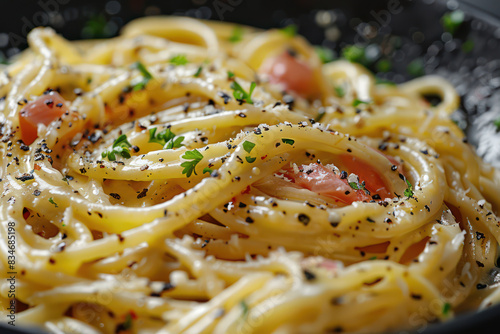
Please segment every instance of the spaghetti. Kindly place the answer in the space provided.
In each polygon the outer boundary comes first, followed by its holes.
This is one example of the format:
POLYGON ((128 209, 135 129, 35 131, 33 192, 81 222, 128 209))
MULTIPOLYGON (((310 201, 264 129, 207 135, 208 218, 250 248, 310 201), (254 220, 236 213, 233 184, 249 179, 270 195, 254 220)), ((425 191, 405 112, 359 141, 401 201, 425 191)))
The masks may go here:
MULTIPOLYGON (((458 98, 450 83, 431 75, 397 86, 376 84, 372 75, 361 66, 342 60, 323 64, 305 39, 276 30, 262 31, 246 27, 183 18, 159 17, 136 20, 125 27, 121 36, 109 40, 68 42, 48 28, 35 28, 29 35, 30 48, 0 73, 2 141, 1 266, 4 276, 9 270, 9 234, 15 229, 17 322, 40 326, 52 333, 272 333, 377 332, 425 326, 431 322, 448 320, 456 312, 485 308, 500 301, 500 289, 493 283, 500 228, 499 172, 479 158, 449 116, 456 109, 458 98), (421 95, 437 94, 443 99, 437 106, 428 105, 421 95)), ((2 284, 0 301, 5 312, 11 303, 6 282, 2 284)))

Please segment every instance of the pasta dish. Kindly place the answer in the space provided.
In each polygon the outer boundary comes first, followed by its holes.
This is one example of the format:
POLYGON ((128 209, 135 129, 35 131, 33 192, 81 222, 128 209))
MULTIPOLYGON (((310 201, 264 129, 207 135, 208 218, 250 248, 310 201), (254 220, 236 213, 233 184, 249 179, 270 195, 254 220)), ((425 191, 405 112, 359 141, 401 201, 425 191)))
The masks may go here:
POLYGON ((151 17, 129 22, 118 38, 69 42, 49 28, 35 28, 28 37, 30 47, 0 72, 1 139, 1 266, 3 278, 0 302, 7 322, 14 306, 16 325, 35 326, 53 333, 367 333, 424 328, 431 323, 445 321, 462 312, 486 308, 500 301, 496 264, 500 227, 499 171, 482 161, 449 115, 458 108, 459 99, 452 85, 438 76, 425 76, 399 85, 379 84, 367 69, 346 60, 323 63, 307 40, 291 31, 275 29, 265 31, 237 25, 174 17, 151 17), (437 94, 441 101, 434 106, 423 99, 425 94, 437 94))

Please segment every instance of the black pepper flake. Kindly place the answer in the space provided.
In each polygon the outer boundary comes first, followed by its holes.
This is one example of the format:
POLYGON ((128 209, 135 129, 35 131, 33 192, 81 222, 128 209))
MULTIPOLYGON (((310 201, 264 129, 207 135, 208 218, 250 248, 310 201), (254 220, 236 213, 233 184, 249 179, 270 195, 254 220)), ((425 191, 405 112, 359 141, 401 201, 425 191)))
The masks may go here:
POLYGON ((384 221, 386 223, 392 223, 392 220, 389 218, 385 218, 384 221))
POLYGON ((33 193, 34 196, 39 196, 41 193, 41 191, 37 190, 36 189, 33 193))
POLYGON ((110 193, 109 195, 114 198, 118 200, 120 200, 121 196, 117 193, 110 193))
POLYGON ((125 238, 120 234, 117 234, 118 239, 121 244, 123 242, 125 238))
POLYGON ((18 180, 23 181, 21 182, 26 182, 26 181, 34 179, 34 175, 29 173, 25 173, 21 175, 18 177, 14 177, 18 180))
POLYGON ((347 179, 348 175, 346 171, 342 171, 340 174, 340 178, 343 179, 347 179))
POLYGON ((379 194, 376 194, 372 196, 372 199, 375 200, 380 200, 381 198, 379 194))
POLYGON ((395 171, 399 168, 395 165, 392 165, 391 168, 392 171, 395 171))
POLYGON ((487 288, 487 285, 485 284, 478 283, 476 286, 477 289, 480 290, 487 288))
POLYGON ((348 148, 347 151, 349 153, 353 152, 352 151, 352 150, 348 148))
POLYGON ((255 221, 250 217, 246 217, 245 221, 248 223, 252 223, 255 221))
POLYGON ((382 142, 378 147, 379 150, 383 151, 387 150, 388 144, 386 142, 382 142))
POLYGON ((478 240, 480 240, 486 237, 485 236, 484 234, 480 232, 476 232, 476 239, 478 240))
POLYGON ((56 262, 56 260, 51 257, 50 259, 49 257, 49 263, 51 264, 55 264, 56 262))
POLYGON ((424 154, 424 155, 428 155, 428 150, 420 150, 420 152, 424 154))
POLYGON ((302 213, 298 215, 298 219, 302 224, 306 226, 308 225, 310 221, 310 217, 305 214, 302 213))
POLYGON ((331 222, 330 225, 335 228, 340 224, 337 222, 331 222))
POLYGON ((45 104, 50 107, 52 107, 53 103, 54 103, 52 99, 47 99, 49 100, 45 100, 45 104))
POLYGON ((137 196, 138 199, 144 198, 147 194, 148 190, 147 188, 144 188, 137 196))
POLYGON ((369 217, 367 217, 366 220, 371 223, 375 223, 375 221, 369 217))
POLYGON ((218 96, 219 96, 223 99, 224 103, 225 104, 226 104, 230 101, 231 97, 227 94, 224 92, 220 91, 219 93, 218 91, 218 96))
POLYGON ((316 277, 316 275, 310 271, 305 269, 304 268, 303 272, 306 279, 306 280, 310 281, 315 279, 316 277))
POLYGON ((81 168, 80 171, 83 175, 84 174, 86 173, 86 169, 85 168, 81 168))
POLYGON ((173 284, 169 283, 164 283, 160 291, 156 292, 152 292, 150 295, 154 297, 160 297, 161 293, 167 291, 174 289, 176 287, 173 284))
POLYGON ((31 148, 27 145, 23 143, 20 145, 20 149, 24 151, 29 151, 30 149, 31 148))
POLYGON ((476 265, 477 263, 478 267, 484 267, 484 264, 481 262, 477 260, 476 261, 476 265))
POLYGON ((411 299, 412 298, 416 300, 420 300, 422 299, 422 295, 418 294, 416 294, 412 293, 411 295, 411 299))
POLYGON ((430 211, 430 207, 427 205, 425 205, 424 207, 429 213, 430 211))
POLYGON ((238 116, 242 118, 246 118, 247 116, 247 115, 241 112, 241 113, 238 114, 238 116))
POLYGON ((238 208, 244 208, 248 205, 244 204, 246 203, 240 202, 238 206, 240 207, 238 208))

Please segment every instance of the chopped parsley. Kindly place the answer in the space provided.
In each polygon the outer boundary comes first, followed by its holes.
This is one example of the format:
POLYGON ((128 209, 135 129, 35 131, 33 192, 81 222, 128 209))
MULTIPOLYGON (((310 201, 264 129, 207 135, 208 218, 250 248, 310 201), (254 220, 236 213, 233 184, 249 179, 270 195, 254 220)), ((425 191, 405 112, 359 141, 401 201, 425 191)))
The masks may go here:
POLYGON ((253 163, 256 159, 256 157, 252 157, 249 156, 245 157, 245 158, 248 163, 253 163))
POLYGON ((365 187, 365 181, 360 182, 362 183, 356 182, 349 182, 349 186, 352 188, 356 190, 363 190, 367 191, 365 187))
POLYGON ((496 127, 496 131, 500 131, 500 117, 496 119, 493 123, 496 127))
POLYGON ((181 54, 180 54, 171 58, 169 62, 174 65, 177 66, 181 65, 185 65, 189 62, 188 61, 185 55, 181 54))
POLYGON ((332 50, 328 48, 320 46, 315 46, 314 48, 316 53, 320 59, 323 63, 328 63, 334 60, 334 54, 332 50))
POLYGON ((450 312, 451 308, 451 304, 447 302, 443 304, 442 313, 442 314, 446 316, 450 312))
POLYGON ((292 139, 282 138, 282 142, 285 144, 293 145, 295 141, 292 139))
POLYGON ((55 205, 56 209, 58 206, 56 202, 55 203, 52 197, 50 197, 48 201, 50 201, 48 202, 54 205, 55 205))
POLYGON ((376 78, 376 84, 379 85, 383 85, 396 86, 396 83, 390 80, 384 79, 377 77, 376 78))
POLYGON ((107 157, 109 161, 115 161, 116 159, 116 155, 120 155, 124 158, 128 158, 127 159, 131 157, 129 149, 129 148, 133 146, 128 142, 127 137, 125 134, 121 134, 114 142, 112 148, 110 151, 106 151, 102 152, 101 156, 105 158, 107 157))
POLYGON ((352 104, 353 107, 356 107, 362 104, 369 104, 372 102, 368 101, 364 101, 357 99, 355 99, 352 104))
POLYGON ((203 174, 207 173, 211 174, 213 171, 211 168, 207 167, 206 166, 203 170, 203 174))
POLYGON ((279 30, 288 37, 295 37, 297 34, 298 29, 297 25, 293 24, 291 24, 287 26, 279 30))
POLYGON ((342 57, 351 62, 360 63, 365 63, 366 59, 365 55, 365 51, 364 47, 362 47, 355 45, 348 45, 342 49, 342 57))
POLYGON ((345 95, 345 90, 343 86, 341 85, 337 85, 339 86, 335 86, 334 89, 336 94, 339 98, 343 98, 345 95))
POLYGON ((376 260, 377 258, 377 256, 372 256, 374 257, 370 257, 369 260, 376 260))
POLYGON ((474 48, 474 44, 473 40, 469 39, 462 44, 462 51, 466 53, 472 52, 474 48))
POLYGON ((133 324, 132 321, 133 319, 131 314, 130 313, 126 315, 125 320, 125 321, 117 326, 117 333, 123 331, 127 331, 131 329, 133 324))
POLYGON ((143 90, 148 83, 153 78, 152 74, 148 71, 144 64, 142 64, 142 63, 138 61, 133 64, 132 64, 130 68, 139 70, 143 78, 142 80, 133 86, 133 91, 143 90))
POLYGON ((203 155, 197 150, 196 149, 191 151, 186 151, 184 155, 183 154, 181 158, 191 161, 185 161, 179 166, 184 167, 184 169, 181 174, 186 174, 187 177, 190 177, 193 172, 196 176, 197 174, 195 168, 198 163, 203 159, 203 155))
POLYGON ((463 11, 459 10, 455 10, 455 11, 444 14, 442 18, 442 22, 444 30, 452 34, 454 34, 460 27, 464 21, 465 17, 465 15, 463 11))
POLYGON ((149 142, 157 143, 163 146, 164 149, 178 148, 182 146, 182 141, 184 140, 184 136, 178 136, 176 139, 176 135, 168 128, 163 130, 156 134, 157 128, 151 128, 149 131, 149 142))
POLYGON ((236 43, 241 41, 243 37, 244 31, 242 27, 238 26, 236 26, 232 31, 232 32, 229 38, 227 39, 232 43, 236 43))
POLYGON ((248 93, 235 81, 233 81, 230 86, 233 91, 233 95, 235 99, 240 101, 244 101, 250 104, 254 104, 251 98, 251 96, 256 86, 256 83, 254 82, 251 83, 249 92, 248 93))
POLYGON ((389 72, 392 68, 392 64, 390 60, 386 59, 382 59, 378 61, 375 66, 376 66, 376 70, 379 72, 389 72))
POLYGON ((404 192, 404 196, 408 197, 409 198, 414 196, 413 188, 411 184, 408 180, 408 179, 405 178, 405 182, 406 182, 408 186, 405 190, 404 192))
POLYGON ((255 146, 255 144, 251 142, 247 141, 246 140, 243 144, 243 146, 244 150, 248 153, 250 153, 255 146))
POLYGON ((240 303, 240 305, 242 309, 242 315, 245 319, 247 316, 249 311, 249 307, 247 303, 243 300, 240 303))
POLYGON ((227 76, 228 80, 230 80, 234 78, 235 74, 231 71, 227 71, 227 76))
POLYGON ((407 67, 407 71, 411 76, 416 77, 423 76, 425 73, 424 64, 423 59, 419 58, 417 58, 410 62, 407 67))
POLYGON ((201 66, 199 66, 197 70, 194 74, 193 76, 195 77, 199 77, 202 71, 203 67, 201 66))
POLYGON ((314 121, 317 122, 321 122, 321 121, 326 114, 326 112, 324 111, 320 111, 316 117, 315 117, 314 121))

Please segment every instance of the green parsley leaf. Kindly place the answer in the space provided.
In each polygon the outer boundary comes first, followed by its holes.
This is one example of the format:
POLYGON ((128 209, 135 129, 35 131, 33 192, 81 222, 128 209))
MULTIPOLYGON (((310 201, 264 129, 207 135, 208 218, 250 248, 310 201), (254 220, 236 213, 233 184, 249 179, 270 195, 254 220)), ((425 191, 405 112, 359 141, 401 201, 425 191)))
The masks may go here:
POLYGON ((332 50, 328 48, 320 46, 315 46, 314 48, 316 53, 322 62, 323 63, 328 63, 334 60, 334 54, 332 50))
POLYGON ((169 62, 174 65, 177 66, 181 65, 185 65, 189 62, 188 61, 185 55, 181 54, 180 54, 171 58, 169 62))
POLYGON ((253 163, 256 159, 256 157, 252 157, 249 156, 245 157, 245 158, 248 163, 253 163))
POLYGON ((423 59, 419 58, 417 58, 410 62, 407 67, 407 71, 411 76, 416 77, 424 76, 425 72, 423 59))
POLYGON ((66 182, 69 186, 69 182, 67 178, 68 177, 63 177, 65 178, 62 178, 62 181, 66 182))
POLYGON ((228 40, 232 43, 236 43, 241 41, 243 37, 244 31, 242 27, 238 26, 234 27, 236 28, 233 28, 231 35, 228 40))
POLYGON ((370 257, 369 260, 376 260, 377 258, 377 256, 372 256, 374 257, 370 257))
POLYGON ((50 197, 48 201, 50 202, 48 203, 54 204, 57 209, 58 206, 54 201, 52 197, 50 197))
POLYGON ((234 78, 235 74, 231 71, 227 71, 227 76, 228 80, 230 80, 234 78))
POLYGON ((500 131, 500 117, 493 122, 493 123, 496 127, 496 131, 500 131))
POLYGON ((375 66, 376 66, 376 70, 379 72, 389 72, 392 68, 392 64, 390 60, 386 59, 382 59, 378 61, 375 66))
POLYGON ((408 186, 405 190, 404 192, 404 196, 408 197, 409 198, 414 196, 413 188, 410 182, 405 178, 405 180, 408 186))
POLYGON ((245 319, 247 316, 249 311, 249 307, 247 303, 243 300, 240 303, 240 305, 242 309, 242 315, 245 319))
POLYGON ((158 144, 162 145, 164 149, 178 148, 182 146, 182 141, 184 140, 184 136, 180 136, 176 137, 176 135, 168 128, 163 130, 156 134, 157 128, 151 128, 149 131, 149 135, 150 137, 148 142, 158 143, 158 144))
POLYGON ((366 61, 365 53, 365 49, 366 48, 355 45, 348 45, 342 49, 342 57, 349 61, 357 63, 365 63, 366 61))
POLYGON ((383 85, 396 86, 396 83, 392 81, 385 79, 381 79, 383 78, 376 77, 376 84, 379 85, 383 85))
POLYGON ((459 10, 455 10, 455 11, 444 14, 441 21, 443 25, 444 30, 452 34, 454 34, 460 27, 464 21, 465 17, 465 15, 463 11, 459 10))
POLYGON ((442 314, 446 316, 450 312, 451 308, 451 304, 447 302, 443 304, 442 313, 442 314))
POLYGON ((295 141, 291 139, 283 138, 282 137, 282 142, 285 144, 293 145, 295 141))
POLYGON ((334 87, 335 92, 338 97, 341 98, 345 96, 345 90, 343 86, 341 85, 339 85, 334 87))
POLYGON ((250 153, 255 146, 255 144, 251 142, 247 141, 246 140, 243 144, 243 146, 244 150, 248 153, 250 153))
POLYGON ((144 64, 142 64, 142 63, 138 61, 136 62, 130 66, 131 69, 135 69, 139 70, 143 78, 140 82, 134 85, 133 90, 133 91, 137 91, 145 88, 145 87, 149 81, 153 78, 152 74, 148 71, 144 64))
POLYGON ((279 30, 286 35, 286 36, 291 38, 296 36, 297 34, 298 29, 297 25, 293 24, 291 24, 287 26, 279 30))
POLYGON ((199 77, 202 71, 203 67, 201 66, 199 66, 197 70, 194 74, 193 76, 195 77, 199 77))
POLYGON ((127 137, 125 134, 121 134, 114 142, 112 148, 110 151, 106 151, 102 152, 101 156, 105 158, 107 157, 109 161, 113 161, 116 160, 116 155, 120 155, 125 158, 129 158, 131 157, 129 149, 129 148, 133 146, 128 142, 127 137))
POLYGON ((468 53, 473 51, 475 45, 474 44, 473 40, 469 39, 463 43, 462 46, 462 50, 464 53, 468 53))
POLYGON ((353 189, 357 190, 361 190, 365 191, 366 194, 370 194, 370 193, 365 187, 365 181, 360 182, 362 183, 356 182, 349 182, 349 186, 353 189))
POLYGON ((211 168, 207 167, 206 166, 203 170, 203 174, 207 173, 211 174, 213 171, 211 168))
POLYGON ((364 101, 357 99, 355 99, 352 104, 353 107, 356 107, 362 104, 369 104, 372 103, 368 101, 364 101))
POLYGON ((320 111, 322 112, 319 112, 317 116, 316 116, 314 120, 317 122, 321 122, 321 121, 326 114, 326 112, 324 111, 320 111))
POLYGON ((233 91, 233 95, 235 99, 240 101, 244 101, 250 104, 254 104, 251 98, 251 96, 256 86, 256 83, 254 82, 251 83, 249 92, 248 93, 235 81, 233 81, 230 86, 233 91))
POLYGON ((122 324, 122 326, 121 326, 123 330, 128 330, 132 328, 132 317, 130 313, 128 315, 127 313, 125 320, 122 324))
POLYGON ((203 159, 203 155, 197 150, 196 149, 191 151, 186 151, 184 155, 181 158, 188 160, 192 160, 190 161, 185 161, 179 166, 184 167, 184 169, 181 174, 186 174, 187 177, 190 177, 193 172, 196 176, 197 174, 195 168, 198 163, 203 159))

